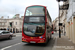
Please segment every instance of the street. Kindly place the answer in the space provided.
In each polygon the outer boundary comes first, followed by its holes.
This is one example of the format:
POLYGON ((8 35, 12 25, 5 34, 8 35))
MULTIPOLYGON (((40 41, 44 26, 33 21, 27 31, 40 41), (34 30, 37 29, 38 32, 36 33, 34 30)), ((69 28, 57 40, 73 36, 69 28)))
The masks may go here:
POLYGON ((74 50, 75 48, 74 49, 75 45, 65 36, 63 35, 65 34, 61 34, 61 38, 59 38, 59 33, 56 33, 52 34, 52 39, 50 39, 48 43, 46 45, 42 44, 30 44, 22 42, 21 39, 22 38, 21 33, 16 33, 16 35, 15 33, 16 37, 14 37, 10 40, 6 39, 4 40, 0 40, 0 50, 66 50, 67 49, 74 50), (69 47, 71 48, 68 48, 69 47))
POLYGON ((16 34, 16 37, 14 37, 10 40, 6 39, 7 40, 0 40, 0 50, 52 50, 55 44, 55 39, 57 38, 53 37, 56 35, 53 35, 52 39, 46 44, 48 45, 38 44, 29 44, 21 42, 21 36, 22 38, 21 34, 16 34))
POLYGON ((10 0, 6 1, 8 0, 0 0, 0 50, 75 50, 75 5, 74 7, 75 3, 75 0, 15 0, 17 1, 10 0), (52 33, 52 37, 51 35, 52 33))

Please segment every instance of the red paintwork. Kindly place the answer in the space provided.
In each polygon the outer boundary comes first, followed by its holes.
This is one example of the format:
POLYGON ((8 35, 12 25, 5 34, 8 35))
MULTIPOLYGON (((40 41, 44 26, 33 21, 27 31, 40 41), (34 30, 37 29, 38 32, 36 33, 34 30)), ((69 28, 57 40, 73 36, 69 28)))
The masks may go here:
POLYGON ((52 35, 54 33, 52 30, 52 35))
MULTIPOLYGON (((43 38, 38 38, 41 36, 35 37, 34 36, 32 40, 31 37, 26 35, 23 33, 23 28, 24 20, 23 18, 22 30, 22 40, 23 42, 27 42, 30 43, 30 41, 35 41, 37 43, 45 43, 46 42, 46 29, 47 17, 46 13, 47 14, 46 6, 44 6, 42 7, 45 7, 45 31, 43 35, 42 34, 43 38), (40 40, 44 40, 45 41, 40 41, 40 40), (44 37, 45 39, 43 39, 44 37), (25 41, 25 39, 26 39, 26 40, 25 41)), ((43 5, 31 5, 34 6, 41 6, 43 5)), ((26 9, 31 6, 28 6, 25 10, 26 13, 26 9)), ((24 19, 25 17, 25 12, 24 14, 24 19)))

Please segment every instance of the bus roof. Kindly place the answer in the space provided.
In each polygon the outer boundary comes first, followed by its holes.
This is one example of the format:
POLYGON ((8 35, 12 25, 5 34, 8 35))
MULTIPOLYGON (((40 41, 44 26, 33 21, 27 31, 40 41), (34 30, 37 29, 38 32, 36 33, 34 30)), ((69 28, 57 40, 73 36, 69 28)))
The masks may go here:
POLYGON ((45 7, 47 6, 39 5, 30 5, 32 6, 27 6, 27 8, 33 6, 40 6, 45 7))

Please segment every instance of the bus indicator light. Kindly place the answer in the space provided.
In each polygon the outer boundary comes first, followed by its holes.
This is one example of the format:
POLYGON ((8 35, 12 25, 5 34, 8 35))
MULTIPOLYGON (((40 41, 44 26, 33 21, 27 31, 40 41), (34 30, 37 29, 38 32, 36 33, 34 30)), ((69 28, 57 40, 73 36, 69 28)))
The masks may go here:
POLYGON ((33 37, 30 38, 33 39, 33 37))
POLYGON ((43 38, 41 35, 39 38, 43 38))

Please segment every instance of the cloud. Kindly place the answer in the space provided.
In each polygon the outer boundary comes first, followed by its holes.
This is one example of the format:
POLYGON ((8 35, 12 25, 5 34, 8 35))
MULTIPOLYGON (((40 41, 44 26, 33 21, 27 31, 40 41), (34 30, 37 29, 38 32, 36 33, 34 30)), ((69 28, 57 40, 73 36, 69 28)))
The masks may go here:
POLYGON ((6 18, 8 15, 11 19, 13 15, 14 16, 16 14, 20 14, 22 17, 24 15, 25 9, 27 6, 34 5, 42 5, 46 6, 52 19, 54 20, 58 15, 58 2, 57 4, 56 0, 0 0, 0 17, 3 16, 6 18))

